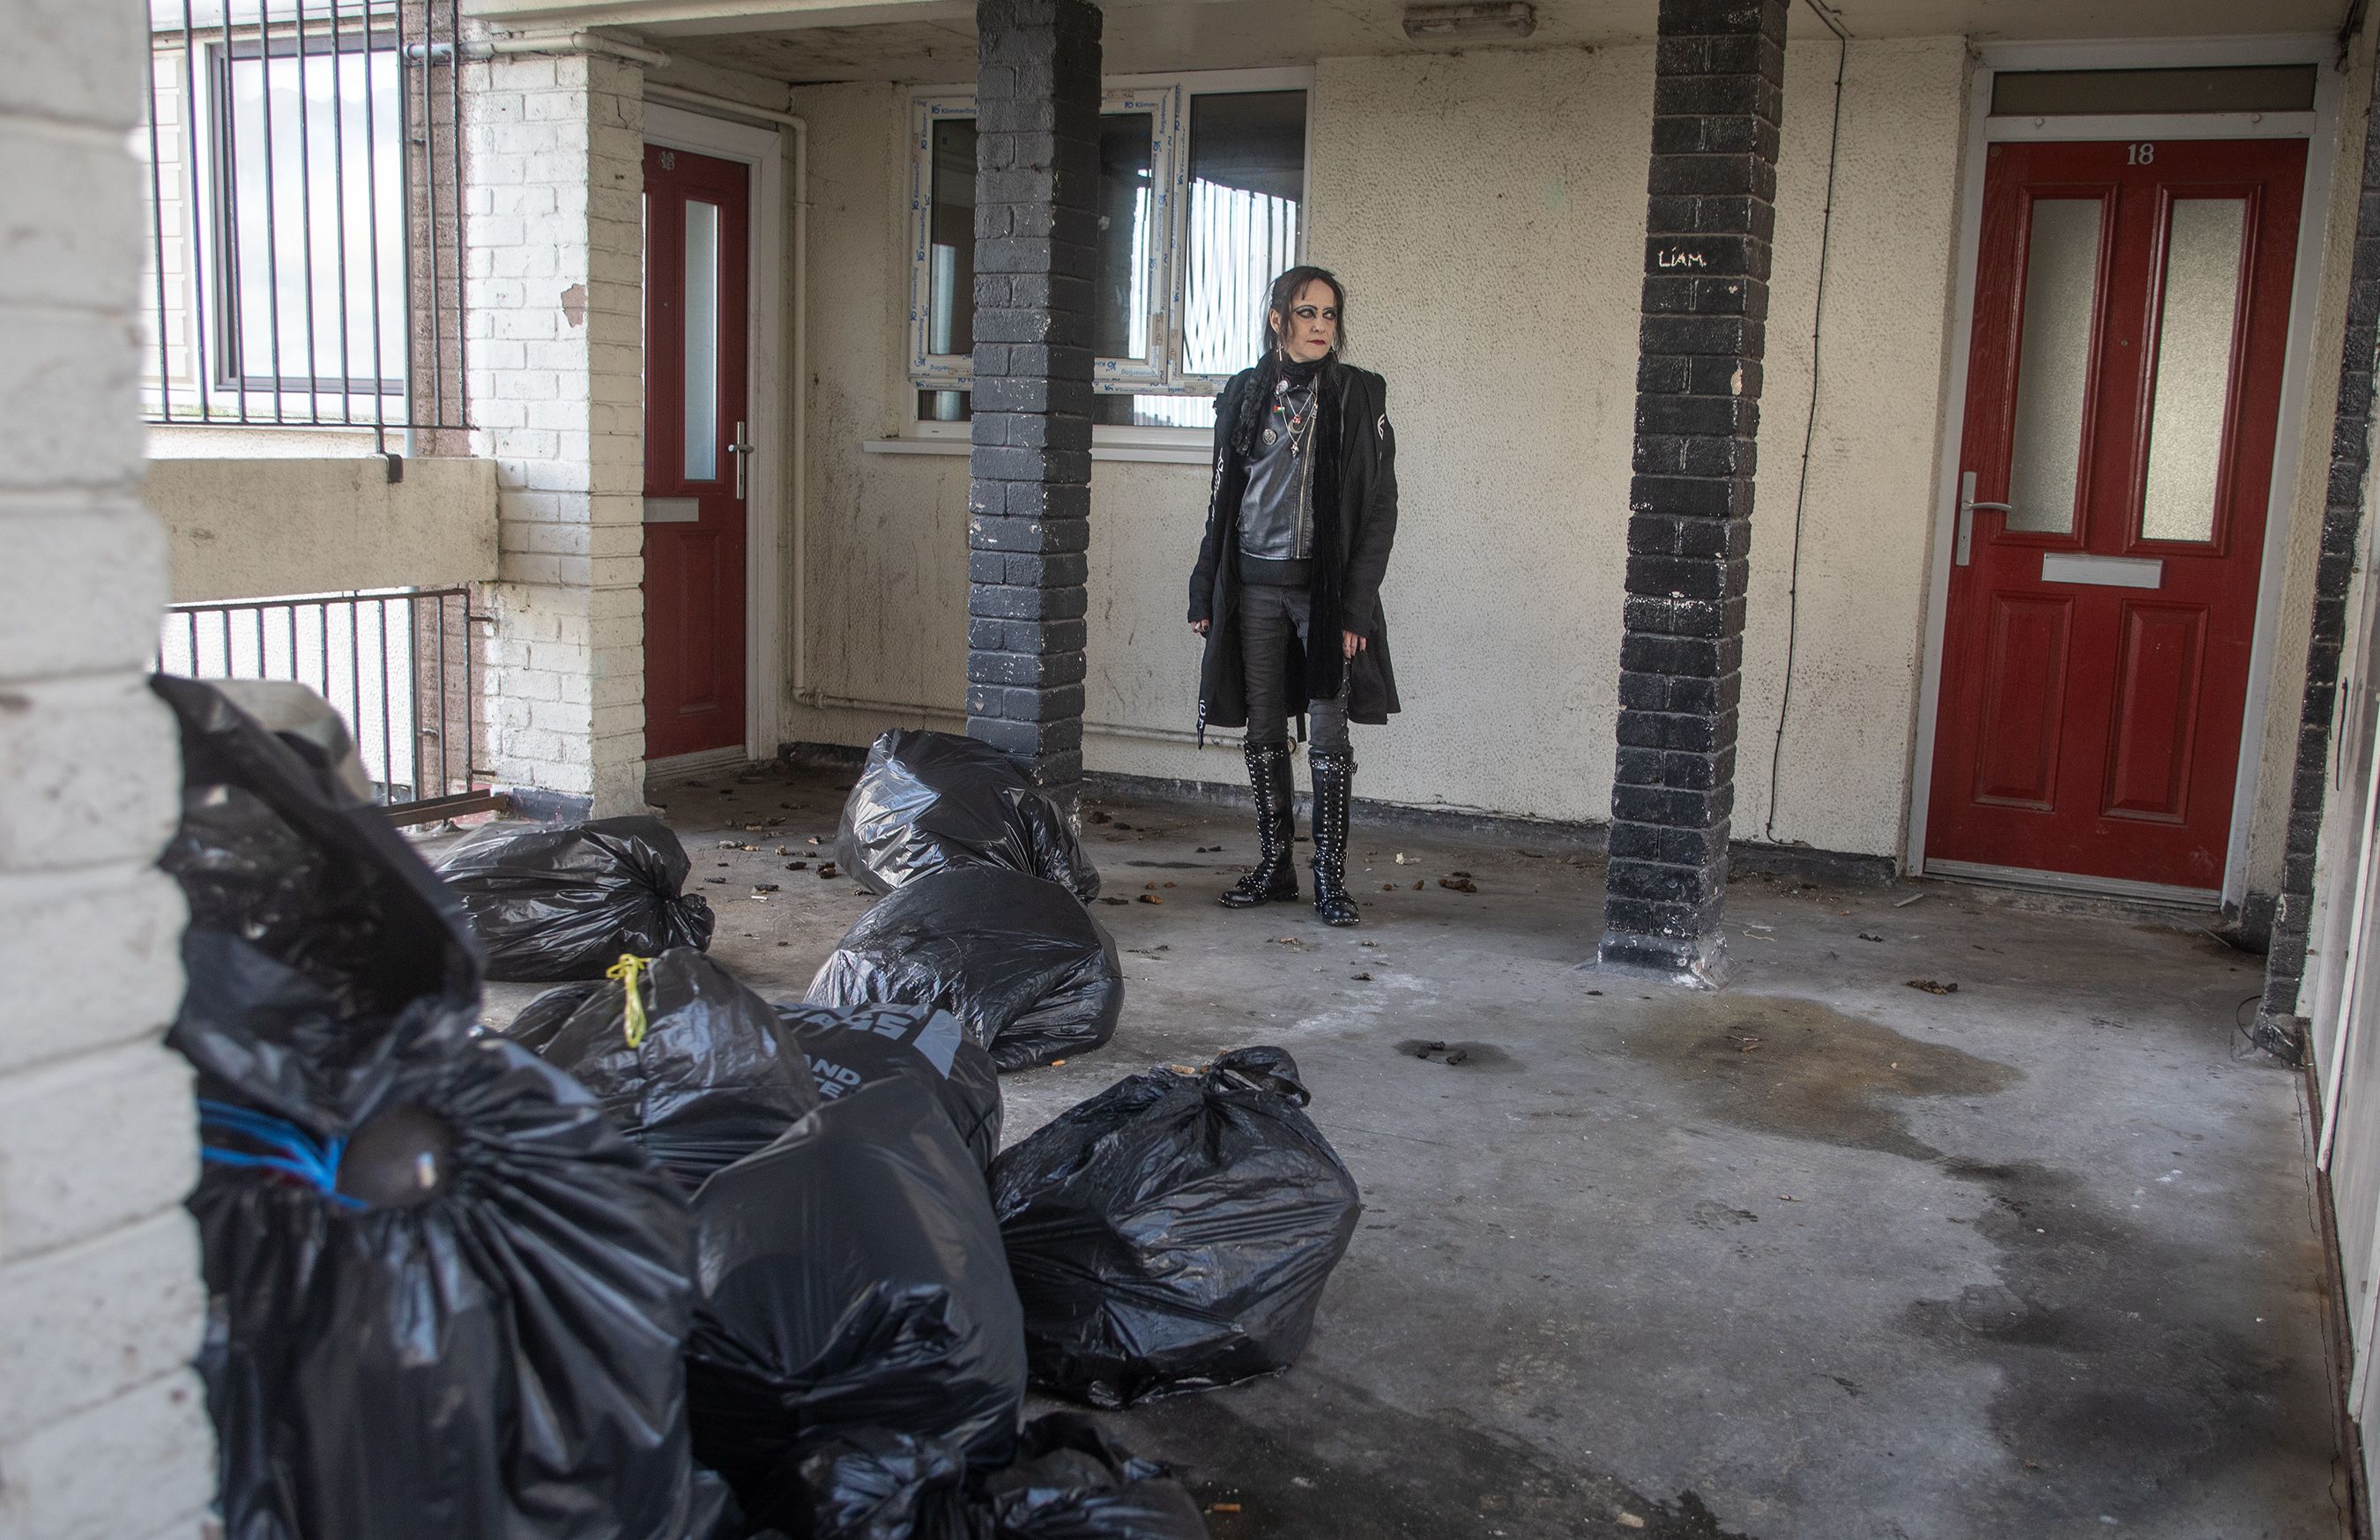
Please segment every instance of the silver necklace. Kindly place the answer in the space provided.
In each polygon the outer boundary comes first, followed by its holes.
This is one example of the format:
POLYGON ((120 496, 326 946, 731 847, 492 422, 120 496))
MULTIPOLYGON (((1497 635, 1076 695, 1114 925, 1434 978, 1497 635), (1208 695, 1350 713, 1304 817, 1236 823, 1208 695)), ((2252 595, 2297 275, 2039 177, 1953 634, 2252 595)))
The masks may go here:
MULTIPOLYGON (((1303 405, 1296 403, 1291 394, 1289 380, 1283 379, 1276 384, 1276 410, 1286 418, 1293 454, 1303 456, 1310 441, 1318 400, 1318 390, 1310 394, 1303 405)), ((1262 442, 1268 448, 1280 438, 1280 430, 1269 425, 1263 432, 1262 442)))

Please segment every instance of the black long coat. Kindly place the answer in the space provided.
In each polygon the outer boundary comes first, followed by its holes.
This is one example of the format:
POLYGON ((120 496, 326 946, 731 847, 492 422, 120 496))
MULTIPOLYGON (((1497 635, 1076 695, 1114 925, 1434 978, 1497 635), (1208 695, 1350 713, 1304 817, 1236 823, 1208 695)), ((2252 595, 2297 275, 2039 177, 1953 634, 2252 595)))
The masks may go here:
MULTIPOLYGON (((1310 658, 1290 634, 1286 698, 1294 703, 1335 699, 1344 673, 1349 720, 1377 725, 1400 709, 1379 590, 1393 540, 1398 515, 1393 432, 1386 412, 1386 382, 1377 373, 1333 361, 1318 376, 1318 442, 1315 467, 1315 549, 1310 634, 1318 645, 1310 658), (1336 641, 1342 631, 1354 631, 1367 641, 1350 664, 1336 641)), ((1201 669, 1199 727, 1245 727, 1247 721, 1245 662, 1239 624, 1238 515, 1248 467, 1233 443, 1242 401, 1258 374, 1253 368, 1234 376, 1218 402, 1213 475, 1206 529, 1189 587, 1189 620, 1209 620, 1201 669)))

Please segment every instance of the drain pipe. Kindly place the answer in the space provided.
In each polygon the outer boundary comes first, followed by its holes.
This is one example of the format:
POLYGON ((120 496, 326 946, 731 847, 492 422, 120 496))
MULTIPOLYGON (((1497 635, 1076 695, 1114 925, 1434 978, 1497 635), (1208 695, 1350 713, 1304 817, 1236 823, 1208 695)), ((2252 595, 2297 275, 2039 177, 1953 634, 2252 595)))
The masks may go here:
POLYGON ((664 67, 672 62, 669 54, 582 29, 547 33, 519 33, 501 35, 477 43, 467 42, 464 48, 465 57, 530 54, 587 55, 607 56, 651 68, 664 67))
POLYGON ((793 202, 794 319, 792 358, 792 451, 790 458, 790 531, 793 542, 791 600, 793 661, 787 694, 799 700, 807 689, 807 546, 808 313, 808 216, 810 202, 808 176, 809 139, 808 120, 788 111, 756 105, 712 93, 664 82, 647 81, 647 97, 756 119, 792 129, 795 137, 793 202))

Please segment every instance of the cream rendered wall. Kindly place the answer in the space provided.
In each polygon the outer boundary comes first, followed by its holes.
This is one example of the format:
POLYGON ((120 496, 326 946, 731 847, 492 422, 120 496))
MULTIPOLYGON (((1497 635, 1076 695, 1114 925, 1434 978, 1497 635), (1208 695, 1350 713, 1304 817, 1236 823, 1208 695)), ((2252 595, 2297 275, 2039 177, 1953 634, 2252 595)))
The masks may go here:
MULTIPOLYGON (((1356 729, 1364 796, 1565 820, 1605 818, 1611 768, 1652 71, 1648 46, 1320 61, 1314 85, 1310 255, 1348 280, 1354 360, 1386 373, 1400 449, 1402 526, 1383 597, 1406 711, 1385 729, 1356 729)), ((1848 72, 1820 419, 1802 551, 1802 625, 1776 837, 1876 855, 1896 850, 1901 828, 1951 275, 1966 55, 1959 40, 1853 45, 1848 72)), ((964 701, 965 460, 958 456, 869 455, 861 443, 904 431, 908 413, 901 352, 907 279, 905 93, 883 85, 797 91, 812 129, 811 371, 806 687, 822 696, 930 708, 926 712, 795 705, 789 738, 858 743, 891 723, 952 725, 964 701)), ((1198 649, 1184 623, 1185 580, 1206 509, 1205 467, 1100 460, 1094 466, 1086 762, 1094 770, 1238 782, 1236 751, 1190 748, 1198 649)), ((1808 342, 1835 58, 1831 42, 1791 50, 1748 643, 1737 829, 1757 838, 1767 822, 1767 756, 1775 734, 1793 501, 1808 401, 1808 342)))
POLYGON ((931 725, 948 726, 965 699, 967 462, 964 456, 868 455, 861 443, 898 434, 905 426, 906 203, 905 90, 879 84, 796 91, 792 109, 810 123, 810 285, 804 313, 809 334, 808 497, 803 520, 805 668, 791 683, 787 736, 796 741, 864 743, 884 725, 926 723, 924 715, 802 706, 803 692, 939 708, 931 725))
POLYGON ((1962 38, 1853 42, 1842 59, 1844 82, 1823 313, 1818 315, 1818 264, 1839 45, 1828 40, 1790 46, 1753 546, 1734 836, 1874 855, 1897 854, 1903 835, 1925 630, 1925 595, 1947 389, 1970 61, 1962 38), (1793 654, 1789 718, 1780 735, 1789 629, 1793 654), (1816 418, 1811 433, 1813 333, 1817 336, 1816 418), (1797 580, 1793 557, 1797 502, 1802 524, 1797 580), (1806 493, 1801 489, 1804 439, 1810 443, 1806 493))

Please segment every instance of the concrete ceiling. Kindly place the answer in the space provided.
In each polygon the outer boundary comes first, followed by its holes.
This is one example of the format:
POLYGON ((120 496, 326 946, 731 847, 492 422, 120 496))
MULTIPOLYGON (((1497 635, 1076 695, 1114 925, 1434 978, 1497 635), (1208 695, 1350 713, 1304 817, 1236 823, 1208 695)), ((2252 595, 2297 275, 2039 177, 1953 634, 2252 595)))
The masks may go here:
MULTIPOLYGON (((868 80, 964 82, 974 67, 974 6, 970 0, 884 0, 866 5, 805 0, 475 0, 470 11, 500 26, 557 24, 629 28, 678 55, 795 82, 868 80)), ((1453 47, 1564 48, 1641 40, 1653 35, 1657 0, 1536 0, 1537 30, 1525 42, 1414 42, 1402 32, 1402 0, 1105 0, 1106 68, 1112 74, 1305 64, 1320 57, 1451 51, 1453 47)), ((2247 30, 2240 0, 1839 0, 1834 13, 1855 38, 1965 35, 1979 41, 2225 36, 2247 30)), ((2338 28, 2350 0, 2257 0, 2252 30, 2260 34, 2330 32, 2338 28)), ((1791 23, 1795 35, 1823 35, 1813 0, 1795 0, 1791 23)))

